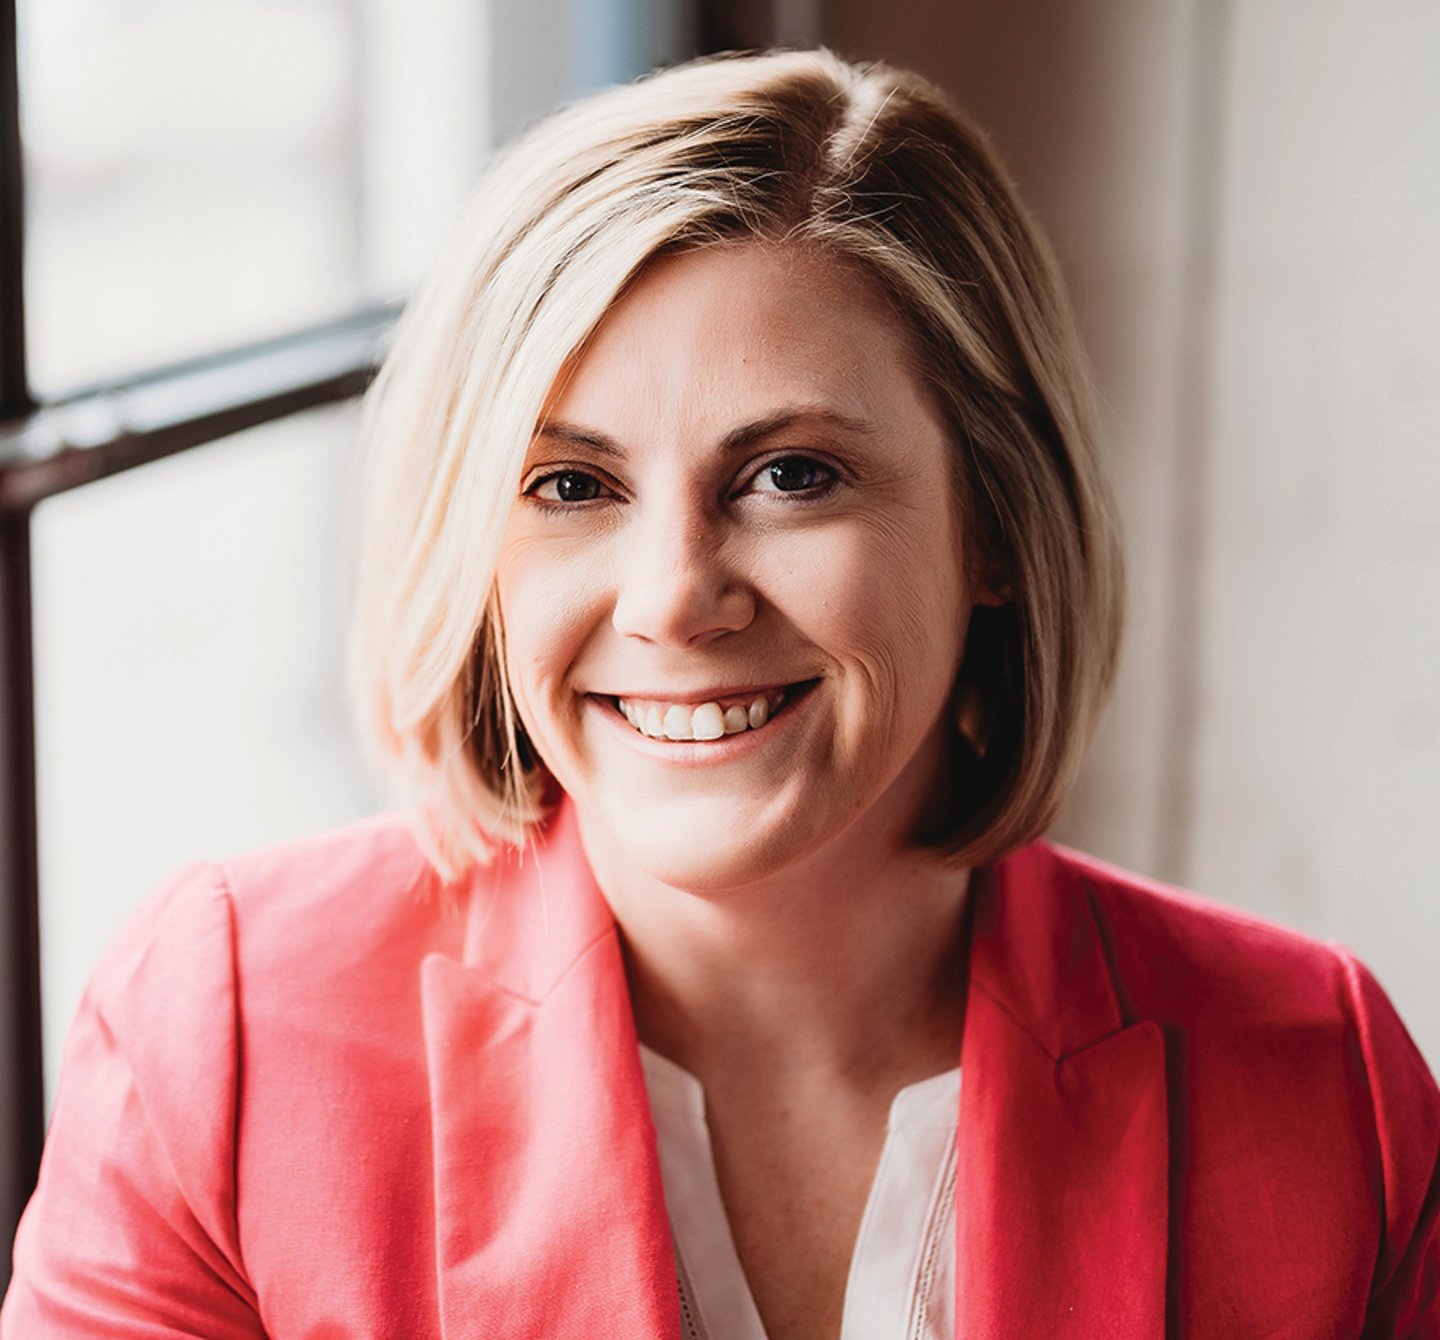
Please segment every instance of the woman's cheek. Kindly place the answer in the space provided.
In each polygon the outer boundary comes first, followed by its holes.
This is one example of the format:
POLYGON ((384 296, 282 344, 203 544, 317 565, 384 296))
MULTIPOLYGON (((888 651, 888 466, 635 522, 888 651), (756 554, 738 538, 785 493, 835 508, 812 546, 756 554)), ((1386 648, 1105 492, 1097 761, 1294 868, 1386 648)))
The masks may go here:
POLYGON ((597 623, 603 619, 602 604, 594 582, 597 566, 569 545, 559 549, 537 537, 526 537, 507 544, 496 581, 505 633, 507 666, 513 695, 528 733, 544 754, 559 755, 579 701, 571 678, 597 623))

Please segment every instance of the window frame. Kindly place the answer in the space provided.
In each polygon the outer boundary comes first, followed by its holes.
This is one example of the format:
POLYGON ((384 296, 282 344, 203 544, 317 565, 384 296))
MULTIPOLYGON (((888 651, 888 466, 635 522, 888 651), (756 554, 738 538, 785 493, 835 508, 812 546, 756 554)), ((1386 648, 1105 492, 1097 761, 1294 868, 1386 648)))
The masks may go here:
POLYGON ((375 306, 281 337, 130 375, 39 402, 31 391, 27 372, 24 279, 24 170, 20 123, 17 0, 0 0, 0 985, 0 1293, 9 1285, 14 1231, 36 1180, 45 1130, 41 1004, 31 545, 33 509, 46 499, 83 485, 313 407, 349 399, 362 393, 376 370, 399 310, 398 304, 375 306))
MULTIPOLYGON (((0 508, 0 981, 5 984, 0 1006, 0 1288, 9 1285, 13 1231, 37 1172, 44 1130, 41 1042, 30 546, 30 507, 0 508)), ((0 0, 0 425, 28 417, 36 408, 29 392, 25 357, 23 271, 23 180, 19 116, 17 20, 15 0, 0 0)))

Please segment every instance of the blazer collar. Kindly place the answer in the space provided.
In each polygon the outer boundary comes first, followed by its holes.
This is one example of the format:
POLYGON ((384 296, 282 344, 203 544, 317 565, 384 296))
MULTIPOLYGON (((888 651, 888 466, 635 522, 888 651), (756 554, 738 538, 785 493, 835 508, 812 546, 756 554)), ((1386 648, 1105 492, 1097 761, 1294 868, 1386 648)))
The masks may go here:
POLYGON ((522 849, 502 848, 493 866, 474 875, 468 894, 462 962, 497 989, 538 1005, 546 1000, 563 977, 598 941, 615 935, 615 920, 593 877, 583 848, 573 806, 566 802, 534 842, 522 849))
POLYGON ((1170 1161, 1165 1038, 1156 1022, 1129 1019, 1105 946, 1103 924, 1082 871, 1058 851, 1038 843, 975 876, 958 1147, 957 1206, 957 1336, 1161 1337, 1166 1328, 1170 1161))
POLYGON ((1061 849, 1037 842, 972 876, 970 985, 988 995, 1051 1056, 1060 1058, 1098 1041, 1130 1024, 1105 945, 1101 924, 1082 870, 1061 849))
POLYGON ((511 1340, 588 1340, 601 1334, 679 1340, 680 1327, 673 1251, 619 942, 611 913, 593 882, 568 805, 545 832, 542 847, 479 874, 470 891, 462 960, 431 953, 422 964, 422 1006, 432 1119, 436 1264, 443 1340, 490 1336, 498 1316, 511 1340))

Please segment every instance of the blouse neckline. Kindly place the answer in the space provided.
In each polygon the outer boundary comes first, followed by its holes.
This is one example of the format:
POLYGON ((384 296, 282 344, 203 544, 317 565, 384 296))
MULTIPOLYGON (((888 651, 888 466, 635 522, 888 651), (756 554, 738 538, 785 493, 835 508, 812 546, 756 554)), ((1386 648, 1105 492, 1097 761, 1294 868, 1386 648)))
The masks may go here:
MULTIPOLYGON (((891 1101, 885 1138, 859 1230, 847 1280, 841 1340, 936 1340, 953 1335, 955 1147, 960 1081, 959 1067, 903 1087, 891 1101)), ((679 1065, 641 1043, 641 1059, 655 1126, 663 1187, 674 1240, 685 1340, 767 1340, 738 1256, 718 1184, 701 1082, 679 1065)))

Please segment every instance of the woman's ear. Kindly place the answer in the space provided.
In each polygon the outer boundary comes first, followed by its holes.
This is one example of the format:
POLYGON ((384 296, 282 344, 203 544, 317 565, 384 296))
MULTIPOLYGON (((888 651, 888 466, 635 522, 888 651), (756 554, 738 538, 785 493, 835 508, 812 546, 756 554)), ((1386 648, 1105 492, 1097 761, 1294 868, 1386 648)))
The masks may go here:
POLYGON ((989 732, 984 701, 978 685, 972 682, 958 684, 951 698, 951 720, 958 734, 978 760, 983 758, 987 749, 989 732))
POLYGON ((1014 598, 1013 586, 1009 574, 1009 566, 1002 557, 990 549, 971 553, 967 567, 968 595, 973 605, 995 608, 1009 604, 1014 598))
POLYGON ((1006 564, 985 557, 970 566, 968 575, 971 606, 964 648, 949 704, 950 722, 978 760, 983 760, 1009 713, 1007 706, 1012 689, 1007 648, 1013 638, 1016 621, 1015 592, 1006 564))

